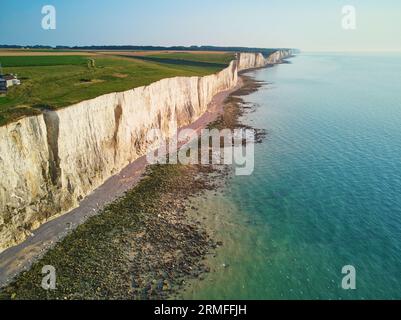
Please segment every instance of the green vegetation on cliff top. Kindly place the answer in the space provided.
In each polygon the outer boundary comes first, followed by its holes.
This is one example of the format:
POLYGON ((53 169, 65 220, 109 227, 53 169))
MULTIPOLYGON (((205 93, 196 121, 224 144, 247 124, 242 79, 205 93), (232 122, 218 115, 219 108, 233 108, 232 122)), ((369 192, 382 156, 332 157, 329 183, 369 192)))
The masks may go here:
POLYGON ((0 54, 0 63, 2 64, 4 73, 10 73, 17 74, 22 83, 20 86, 10 87, 6 95, 0 95, 0 126, 25 116, 38 114, 44 109, 55 109, 60 108, 108 93, 124 91, 133 88, 149 84, 164 78, 179 76, 202 76, 214 73, 224 68, 234 58, 234 54, 208 53, 196 53, 184 52, 180 53, 168 52, 159 52, 143 56, 105 55, 94 52, 92 56, 84 55, 50 55, 40 56, 30 55, 16 56, 11 54, 6 56, 0 54), (94 66, 87 62, 91 59, 94 59, 94 66))

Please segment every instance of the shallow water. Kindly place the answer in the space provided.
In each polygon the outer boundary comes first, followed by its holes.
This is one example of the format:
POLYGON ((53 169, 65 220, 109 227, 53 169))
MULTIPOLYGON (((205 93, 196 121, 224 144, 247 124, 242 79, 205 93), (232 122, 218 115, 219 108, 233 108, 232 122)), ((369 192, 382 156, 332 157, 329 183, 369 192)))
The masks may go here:
POLYGON ((292 63, 253 72, 254 77, 270 83, 257 92, 244 98, 248 102, 259 104, 257 111, 244 117, 243 122, 268 130, 268 137, 255 148, 255 170, 252 176, 233 177, 220 195, 212 193, 195 201, 212 230, 217 230, 216 237, 225 243, 209 261, 212 271, 204 280, 193 283, 184 295, 185 298, 214 299, 360 299, 401 298, 401 55, 391 54, 374 55, 338 54, 302 54, 291 60, 292 63), (343 290, 340 285, 343 277, 341 270, 344 265, 352 265, 357 269, 356 290, 343 290))

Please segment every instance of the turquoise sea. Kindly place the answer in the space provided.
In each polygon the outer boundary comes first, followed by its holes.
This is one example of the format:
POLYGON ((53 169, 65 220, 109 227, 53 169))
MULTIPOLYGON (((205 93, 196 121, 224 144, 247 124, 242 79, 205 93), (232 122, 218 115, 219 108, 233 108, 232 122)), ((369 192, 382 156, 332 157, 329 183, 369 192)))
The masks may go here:
POLYGON ((269 83, 257 92, 245 97, 245 101, 258 105, 256 111, 245 116, 242 122, 267 130, 267 138, 255 148, 255 170, 252 176, 233 177, 219 194, 211 193, 194 201, 215 233, 224 244, 208 262, 212 272, 203 280, 193 282, 183 298, 215 299, 366 299, 401 298, 401 54, 308 54, 304 53, 290 60, 291 64, 285 64, 251 73, 257 79, 269 83), (341 289, 342 269, 347 264, 356 268, 356 290, 341 289))

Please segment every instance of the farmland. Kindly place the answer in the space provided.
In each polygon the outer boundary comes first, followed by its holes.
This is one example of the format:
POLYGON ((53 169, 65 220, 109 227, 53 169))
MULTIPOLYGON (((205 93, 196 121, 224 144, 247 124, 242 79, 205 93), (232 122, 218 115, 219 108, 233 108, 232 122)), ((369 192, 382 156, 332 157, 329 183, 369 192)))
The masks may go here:
POLYGON ((184 52, 180 53, 168 52, 159 52, 147 55, 122 54, 91 52, 55 52, 25 52, 21 54, 8 51, 0 51, 0 63, 2 64, 4 73, 10 73, 17 74, 22 83, 20 86, 11 87, 6 95, 0 96, 0 126, 24 116, 38 114, 44 109, 55 109, 60 108, 107 93, 123 91, 148 84, 164 78, 179 76, 201 76, 214 73, 222 69, 234 58, 233 54, 211 53, 198 53, 184 52), (92 65, 87 61, 94 61, 92 65))

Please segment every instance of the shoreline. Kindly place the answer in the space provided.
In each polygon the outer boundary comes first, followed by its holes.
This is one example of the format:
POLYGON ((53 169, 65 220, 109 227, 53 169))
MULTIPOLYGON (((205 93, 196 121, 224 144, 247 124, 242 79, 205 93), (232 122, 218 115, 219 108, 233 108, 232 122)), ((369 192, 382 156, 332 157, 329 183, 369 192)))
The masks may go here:
MULTIPOLYGON (((1 290, 0 298, 37 299, 160 299, 169 298, 179 293, 190 279, 195 279, 210 271, 204 263, 205 257, 223 244, 207 235, 206 228, 200 221, 194 222, 188 215, 188 209, 197 209, 187 207, 189 198, 196 197, 206 190, 216 190, 225 184, 225 179, 229 174, 230 168, 219 166, 195 166, 168 165, 164 166, 150 166, 144 178, 121 198, 106 206, 100 215, 94 216, 78 227, 31 265, 31 269, 17 276, 14 282, 1 290), (130 211, 134 204, 143 207, 144 211, 129 217, 121 216, 123 228, 107 242, 91 239, 88 235, 101 234, 106 231, 98 227, 109 228, 102 224, 108 219, 117 220, 120 212, 117 208, 128 205, 130 211), (41 266, 46 264, 57 265, 56 270, 63 269, 63 276, 70 280, 61 285, 61 292, 47 293, 40 287, 41 276, 40 272, 41 266), (93 264, 93 259, 102 265, 95 267, 101 277, 92 273, 93 266, 82 274, 83 279, 88 278, 97 284, 87 288, 79 279, 76 268, 84 268, 93 264), (93 251, 92 246, 108 245, 93 251), (76 282, 71 284, 72 276, 77 277, 76 282), (152 183, 161 184, 161 189, 152 183), (78 249, 80 253, 70 253, 78 249), (108 266, 107 270, 103 269, 104 264, 108 266), (117 281, 122 277, 124 281, 117 281), (118 245, 114 247, 115 240, 118 245)), ((209 113, 197 120, 203 125, 216 127, 233 128, 239 125, 238 118, 245 111, 241 107, 241 97, 257 90, 262 85, 254 79, 241 75, 242 83, 228 93, 219 95, 212 106, 209 113)))
MULTIPOLYGON (((106 180, 103 184, 82 200, 79 206, 65 214, 57 216, 42 225, 37 229, 33 231, 29 237, 23 242, 0 253, 0 289, 8 284, 19 274, 24 271, 29 269, 33 263, 37 261, 58 242, 65 238, 67 234, 85 222, 91 217, 95 216, 108 204, 122 197, 124 193, 133 188, 138 184, 143 177, 147 166, 146 156, 142 156, 127 166, 119 173, 106 180)), ((178 129, 178 131, 190 128, 198 132, 204 128, 210 123, 216 120, 223 111, 224 106, 224 102, 229 95, 243 86, 242 79, 240 76, 236 87, 219 93, 214 96, 208 108, 204 114, 191 124, 178 129)))

